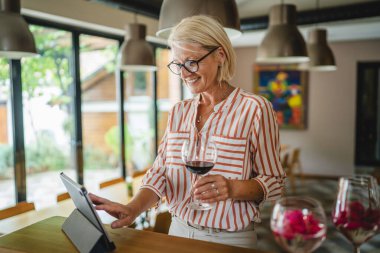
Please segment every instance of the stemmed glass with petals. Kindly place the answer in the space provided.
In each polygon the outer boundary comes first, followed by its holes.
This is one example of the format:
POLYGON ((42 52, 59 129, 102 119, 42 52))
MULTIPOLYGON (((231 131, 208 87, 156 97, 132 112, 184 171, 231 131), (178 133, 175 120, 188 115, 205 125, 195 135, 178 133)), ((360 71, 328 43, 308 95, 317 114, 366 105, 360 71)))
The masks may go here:
POLYGON ((326 237, 326 218, 325 213, 319 201, 309 197, 293 196, 295 197, 285 197, 277 201, 272 212, 271 221, 271 229, 277 243, 285 250, 292 253, 306 253, 311 252, 320 246, 326 237))
POLYGON ((367 241, 380 231, 380 201, 377 181, 371 175, 355 175, 350 177, 341 177, 339 180, 339 185, 336 202, 335 203, 332 214, 332 219, 335 226, 353 245, 355 253, 360 253, 360 245, 367 241))
MULTIPOLYGON (((192 143, 188 139, 183 143, 182 150, 182 159, 186 167, 189 171, 197 176, 203 176, 207 174, 214 166, 216 162, 217 158, 217 149, 214 141, 210 139, 204 144, 197 142, 192 143)), ((209 210, 213 206, 207 203, 202 203, 198 200, 192 200, 188 205, 190 209, 201 210, 209 210)), ((193 185, 196 180, 193 180, 193 185)))

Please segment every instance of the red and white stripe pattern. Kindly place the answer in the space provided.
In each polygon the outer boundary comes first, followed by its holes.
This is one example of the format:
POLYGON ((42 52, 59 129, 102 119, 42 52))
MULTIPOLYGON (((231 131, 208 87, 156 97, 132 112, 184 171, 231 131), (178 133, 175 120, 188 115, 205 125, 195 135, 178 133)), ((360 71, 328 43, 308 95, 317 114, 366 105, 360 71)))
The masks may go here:
POLYGON ((152 190, 160 197, 166 197, 170 212, 184 220, 194 224, 233 231, 241 230, 253 221, 259 222, 259 206, 252 201, 243 201, 233 200, 221 201, 215 204, 214 208, 208 211, 197 211, 186 208, 190 200, 191 183, 194 176, 186 169, 181 158, 181 146, 186 139, 192 142, 199 141, 203 146, 211 137, 216 144, 218 151, 218 158, 214 167, 208 174, 220 174, 230 179, 256 180, 264 190, 264 201, 278 199, 281 195, 285 174, 280 162, 279 155, 280 148, 278 127, 271 103, 264 98, 236 88, 227 99, 215 106, 213 112, 202 129, 198 131, 195 125, 195 120, 200 97, 183 101, 176 104, 171 111, 166 132, 160 145, 158 155, 152 167, 144 177, 142 188, 148 188, 152 190))

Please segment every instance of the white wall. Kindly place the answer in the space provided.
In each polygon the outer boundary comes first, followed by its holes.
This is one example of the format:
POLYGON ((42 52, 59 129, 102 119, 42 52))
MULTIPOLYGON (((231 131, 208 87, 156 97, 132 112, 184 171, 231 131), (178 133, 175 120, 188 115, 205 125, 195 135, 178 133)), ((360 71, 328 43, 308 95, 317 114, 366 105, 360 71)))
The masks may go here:
MULTIPOLYGON (((281 143, 301 148, 301 160, 305 174, 322 175, 340 175, 353 173, 355 169, 354 162, 355 134, 356 94, 356 66, 359 61, 380 61, 380 40, 371 40, 373 41, 339 42, 330 44, 335 56, 337 62, 338 70, 334 72, 326 72, 310 73, 309 87, 308 116, 307 120, 308 124, 307 129, 303 130, 281 130, 280 135, 281 143)), ((236 48, 238 66, 237 71, 232 83, 249 91, 253 91, 253 66, 256 56, 256 47, 249 48, 236 48)))

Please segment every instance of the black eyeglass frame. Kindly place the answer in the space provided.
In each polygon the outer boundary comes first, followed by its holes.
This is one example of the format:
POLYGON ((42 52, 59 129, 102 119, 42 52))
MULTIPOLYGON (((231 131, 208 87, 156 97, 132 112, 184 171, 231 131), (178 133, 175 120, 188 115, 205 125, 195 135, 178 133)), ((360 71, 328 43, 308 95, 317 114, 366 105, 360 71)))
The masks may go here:
POLYGON ((181 73, 181 68, 183 67, 190 73, 194 73, 198 71, 199 69, 199 63, 212 53, 217 49, 220 47, 215 47, 206 54, 199 59, 197 60, 190 60, 184 61, 186 62, 182 64, 180 63, 175 63, 174 61, 170 62, 167 66, 172 73, 176 75, 180 75, 181 73), (195 71, 191 71, 187 66, 186 68, 186 64, 190 65, 194 63, 196 63, 197 68, 196 69, 195 71), (179 68, 179 72, 177 73, 173 71, 170 67, 172 64, 177 65, 179 68))

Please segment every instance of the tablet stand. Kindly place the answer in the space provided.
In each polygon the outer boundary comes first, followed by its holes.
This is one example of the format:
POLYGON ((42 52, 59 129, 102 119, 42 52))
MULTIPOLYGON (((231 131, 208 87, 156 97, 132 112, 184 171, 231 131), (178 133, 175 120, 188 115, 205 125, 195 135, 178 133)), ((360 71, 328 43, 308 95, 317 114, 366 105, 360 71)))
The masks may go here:
POLYGON ((75 209, 65 221, 62 226, 62 229, 72 242, 78 250, 82 253, 102 253, 111 251, 115 249, 115 246, 112 242, 110 243, 102 232, 91 223, 84 215, 80 213, 78 209, 75 209))

